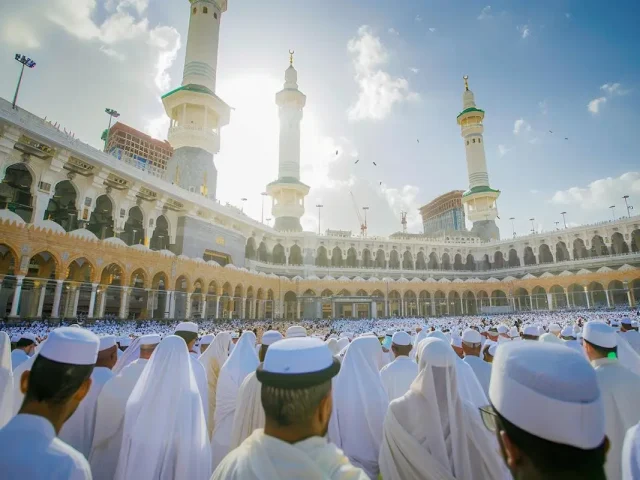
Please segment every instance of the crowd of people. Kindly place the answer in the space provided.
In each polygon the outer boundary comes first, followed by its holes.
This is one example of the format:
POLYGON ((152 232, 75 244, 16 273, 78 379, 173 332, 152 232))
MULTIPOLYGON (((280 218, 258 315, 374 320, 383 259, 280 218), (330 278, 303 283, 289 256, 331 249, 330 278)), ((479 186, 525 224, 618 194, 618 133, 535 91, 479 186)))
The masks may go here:
POLYGON ((202 479, 480 479, 640 479, 640 337, 637 311, 578 311, 455 317, 287 321, 282 320, 174 322, 100 320, 85 324, 54 325, 44 322, 0 325, 0 477, 39 479, 202 479))

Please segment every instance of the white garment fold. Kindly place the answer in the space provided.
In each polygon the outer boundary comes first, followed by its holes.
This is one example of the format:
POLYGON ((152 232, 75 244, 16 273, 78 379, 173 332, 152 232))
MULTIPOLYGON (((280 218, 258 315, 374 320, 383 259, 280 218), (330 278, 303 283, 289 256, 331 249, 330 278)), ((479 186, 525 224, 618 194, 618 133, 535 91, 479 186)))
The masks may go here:
POLYGON ((14 380, 11 359, 11 351, 10 338, 6 332, 0 332, 0 428, 7 424, 13 415, 13 399, 14 395, 13 388, 13 384, 14 380))
POLYGON ((182 338, 172 335, 167 337, 157 346, 126 404, 122 444, 114 480, 208 480, 211 474, 211 460, 205 419, 200 396, 185 343, 182 338))
POLYGON ((220 370, 228 358, 229 353, 229 348, 232 342, 231 335, 227 332, 223 332, 218 334, 204 352, 199 358, 200 362, 204 367, 207 378, 208 392, 208 403, 205 407, 205 413, 207 416, 207 421, 209 438, 212 438, 215 423, 216 393, 220 370))
POLYGON ((237 396, 238 391, 246 376, 257 368, 259 361, 254 349, 256 338, 254 333, 249 331, 243 333, 229 357, 222 367, 220 371, 216 392, 216 404, 214 418, 214 429, 211 443, 213 468, 215 469, 229 451, 234 416, 236 408, 237 396))
POLYGON ((367 476, 361 469, 354 467, 340 450, 323 438, 315 436, 294 444, 290 444, 264 434, 263 429, 258 429, 237 448, 227 456, 213 474, 212 480, 264 480, 287 479, 322 480, 366 480, 367 476))
POLYGON ((246 376, 238 391, 237 398, 237 406, 234 414, 233 425, 230 444, 230 451, 236 448, 257 429, 264 428, 266 419, 263 407, 261 401, 261 383, 257 380, 256 373, 253 372, 246 376))
POLYGON ((411 384, 415 379, 418 373, 418 364, 412 359, 404 355, 398 357, 392 362, 383 367, 380 373, 381 379, 389 400, 391 401, 402 396, 408 391, 411 384))
POLYGON ((389 404, 379 373, 379 367, 383 352, 378 339, 372 336, 358 337, 349 345, 343 361, 340 372, 333 380, 333 409, 329 427, 329 439, 343 450, 353 464, 364 469, 370 478, 376 479, 378 474, 378 458, 382 433, 382 424, 389 404))

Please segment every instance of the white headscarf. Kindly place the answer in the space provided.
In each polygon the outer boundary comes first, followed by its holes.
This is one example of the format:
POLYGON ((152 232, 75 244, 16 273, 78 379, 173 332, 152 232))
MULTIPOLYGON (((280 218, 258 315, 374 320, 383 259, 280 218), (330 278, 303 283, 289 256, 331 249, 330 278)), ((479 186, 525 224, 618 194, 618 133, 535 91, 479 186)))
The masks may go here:
POLYGON ((208 420, 208 432, 210 439, 213 433, 215 423, 214 417, 216 406, 216 394, 219 375, 222 367, 226 361, 229 355, 229 347, 232 343, 231 334, 227 332, 223 332, 218 334, 199 358, 200 363, 204 366, 207 375, 208 391, 208 401, 209 405, 205 406, 205 410, 208 420))
POLYGON ((377 478, 378 470, 378 458, 384 418, 388 405, 388 398, 379 375, 380 360, 383 353, 378 338, 371 336, 358 337, 350 344, 343 361, 340 372, 333 382, 333 410, 329 426, 329 438, 344 452, 354 465, 363 468, 371 478, 377 478))
POLYGON ((13 415, 13 377, 11 357, 11 351, 10 338, 6 332, 0 332, 0 428, 7 424, 13 415))
POLYGON ((458 394, 456 374, 456 356, 448 343, 433 337, 420 342, 419 373, 405 396, 392 403, 385 421, 384 440, 380 456, 381 472, 384 478, 421 479, 452 479, 469 480, 490 478, 494 479, 505 478, 506 473, 497 452, 497 444, 482 424, 474 406, 463 401, 458 394))
POLYGON ((119 357, 112 371, 114 374, 114 376, 121 372, 128 365, 139 358, 140 350, 140 345, 141 337, 137 337, 132 341, 130 345, 119 357))
POLYGON ((154 351, 126 404, 122 444, 115 477, 116 480, 142 479, 166 480, 179 479, 206 480, 212 473, 209 445, 204 414, 199 391, 192 370, 186 344, 182 338, 172 335, 165 338, 154 351))
POLYGON ((330 338, 326 343, 328 347, 331 351, 332 355, 336 355, 340 353, 338 342, 335 338, 330 338))
POLYGON ((259 361, 255 351, 256 335, 252 332, 248 331, 243 333, 229 357, 220 370, 216 393, 216 404, 214 416, 215 423, 211 445, 213 456, 213 468, 215 468, 228 452, 231 439, 233 424, 233 419, 236 407, 237 393, 246 376, 257 369, 259 361))

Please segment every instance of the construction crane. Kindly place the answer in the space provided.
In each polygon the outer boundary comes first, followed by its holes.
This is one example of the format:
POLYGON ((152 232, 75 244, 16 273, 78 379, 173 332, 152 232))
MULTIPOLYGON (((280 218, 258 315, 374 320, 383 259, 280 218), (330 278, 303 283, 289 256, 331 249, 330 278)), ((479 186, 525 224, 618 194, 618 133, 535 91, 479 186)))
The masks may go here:
POLYGON ((403 233, 406 233, 407 231, 407 221, 406 216, 407 218, 407 212, 403 211, 401 213, 401 222, 403 229, 403 233))
MULTIPOLYGON (((350 193, 352 200, 360 226, 361 234, 362 237, 366 237, 367 233, 367 231, 366 212, 365 214, 365 218, 364 222, 363 222, 358 205, 352 191, 350 191, 350 193)), ((367 208, 368 210, 368 207, 364 207, 367 208)))

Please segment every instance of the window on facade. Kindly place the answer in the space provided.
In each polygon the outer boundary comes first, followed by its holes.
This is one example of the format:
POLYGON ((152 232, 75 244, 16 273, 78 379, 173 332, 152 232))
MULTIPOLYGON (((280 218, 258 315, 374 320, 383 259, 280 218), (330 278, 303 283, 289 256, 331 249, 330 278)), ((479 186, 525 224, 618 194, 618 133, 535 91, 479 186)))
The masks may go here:
POLYGON ((481 143, 481 139, 478 139, 478 143, 481 143))
POLYGON ((217 19, 218 17, 218 16, 217 12, 214 12, 214 18, 217 19))
POLYGON ((207 14, 208 13, 208 9, 205 5, 205 7, 203 7, 203 14, 207 14))
POLYGON ((476 138, 472 139, 472 143, 476 143, 476 139, 474 139, 476 138))
POLYGON ((194 7, 192 11, 193 14, 195 15, 197 12, 197 7, 194 7))

